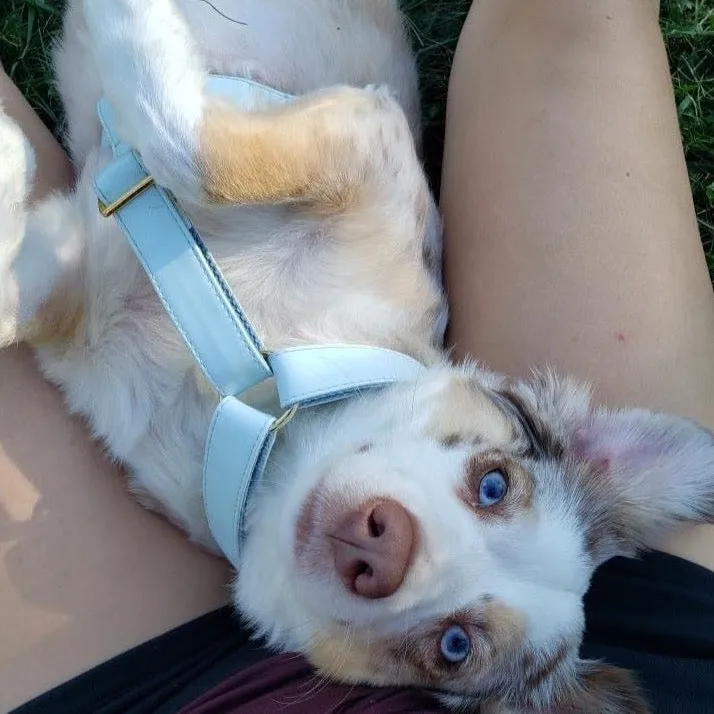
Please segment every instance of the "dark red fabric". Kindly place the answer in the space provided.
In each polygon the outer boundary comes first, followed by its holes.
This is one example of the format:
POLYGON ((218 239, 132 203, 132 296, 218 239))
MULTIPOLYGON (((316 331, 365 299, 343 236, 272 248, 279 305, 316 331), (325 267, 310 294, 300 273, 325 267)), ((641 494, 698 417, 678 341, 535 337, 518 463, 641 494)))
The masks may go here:
POLYGON ((304 659, 294 655, 278 655, 265 660, 242 671, 182 710, 180 714, 326 714, 355 714, 366 712, 373 714, 440 714, 445 712, 433 698, 419 692, 400 689, 378 689, 356 686, 352 687, 330 683, 318 678, 304 659))

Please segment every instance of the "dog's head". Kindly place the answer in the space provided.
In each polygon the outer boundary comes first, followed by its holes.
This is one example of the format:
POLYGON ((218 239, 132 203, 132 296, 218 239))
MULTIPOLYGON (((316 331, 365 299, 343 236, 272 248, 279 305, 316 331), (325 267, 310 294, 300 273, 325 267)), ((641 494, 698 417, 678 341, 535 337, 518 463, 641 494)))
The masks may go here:
POLYGON ((322 673, 343 681, 424 687, 443 694, 452 706, 468 708, 484 702, 485 711, 584 711, 605 714, 648 711, 625 672, 578 658, 584 623, 582 599, 596 567, 613 556, 655 546, 678 521, 703 521, 714 515, 714 440, 709 432, 686 420, 641 410, 610 411, 592 407, 587 389, 547 374, 519 383, 471 367, 430 369, 417 383, 401 385, 313 417, 310 425, 287 435, 279 484, 265 484, 257 494, 243 563, 236 587, 237 604, 274 643, 304 652, 322 673))

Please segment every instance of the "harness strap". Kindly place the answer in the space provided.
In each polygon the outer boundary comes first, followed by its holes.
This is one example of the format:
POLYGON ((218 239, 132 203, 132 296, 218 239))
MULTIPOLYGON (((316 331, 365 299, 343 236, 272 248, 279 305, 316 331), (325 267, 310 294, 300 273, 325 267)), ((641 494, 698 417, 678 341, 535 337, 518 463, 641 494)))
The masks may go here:
POLYGON ((270 377, 271 371, 262 354, 263 348, 243 310, 229 289, 204 244, 165 190, 153 183, 136 153, 126 148, 117 138, 108 103, 103 99, 99 106, 99 115, 116 157, 97 175, 95 184, 103 215, 114 215, 124 231, 167 311, 214 389, 221 395, 238 394, 270 377))
POLYGON ((210 530, 222 551, 233 565, 238 569, 240 560, 240 547, 245 535, 244 516, 252 486, 260 480, 276 439, 275 419, 249 406, 233 397, 225 397, 216 409, 209 432, 204 463, 203 482, 203 494, 210 530))
POLYGON ((352 396, 364 391, 384 387, 397 382, 413 379, 424 370, 423 365, 406 355, 386 349, 364 346, 324 345, 292 348, 270 354, 268 361, 273 371, 281 406, 287 409, 295 406, 312 407, 352 396))
MULTIPOLYGON (((251 324, 198 234, 166 190, 155 184, 136 153, 120 139, 110 105, 103 99, 97 107, 103 130, 102 145, 111 148, 115 158, 94 178, 102 216, 115 216, 174 323, 221 400, 215 412, 209 431, 204 458, 203 495, 210 529, 220 548, 236 568, 239 564, 241 543, 245 534, 245 512, 251 489, 261 478, 279 430, 294 414, 295 410, 344 399, 370 389, 417 377, 425 369, 419 362, 405 355, 381 348, 346 345, 324 345, 292 348, 267 355, 251 324), (274 378, 284 416, 276 418, 242 403, 236 396, 269 378, 274 378)), ((212 76, 207 83, 207 91, 228 98, 246 108, 287 101, 292 97, 242 78, 212 76)))

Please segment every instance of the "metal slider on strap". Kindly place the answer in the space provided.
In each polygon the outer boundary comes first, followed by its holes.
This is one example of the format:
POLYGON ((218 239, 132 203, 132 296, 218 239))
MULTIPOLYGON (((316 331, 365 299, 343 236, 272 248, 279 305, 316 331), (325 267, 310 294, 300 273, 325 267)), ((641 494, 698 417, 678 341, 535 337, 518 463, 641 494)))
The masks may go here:
POLYGON ((105 218, 109 217, 139 195, 149 188, 154 185, 154 179, 151 175, 147 176, 110 204, 105 204, 100 198, 98 202, 99 213, 105 218))
MULTIPOLYGON (((281 430, 289 423, 290 423, 298 411, 299 405, 295 404, 283 412, 272 424, 269 429, 270 433, 275 433, 281 430)), ((269 350, 261 350, 261 354, 265 361, 269 364, 269 359, 273 353, 269 350)))
POLYGON ((280 431, 283 428, 291 421, 297 413, 299 408, 298 403, 283 412, 283 414, 276 419, 270 427, 269 431, 273 433, 280 431))

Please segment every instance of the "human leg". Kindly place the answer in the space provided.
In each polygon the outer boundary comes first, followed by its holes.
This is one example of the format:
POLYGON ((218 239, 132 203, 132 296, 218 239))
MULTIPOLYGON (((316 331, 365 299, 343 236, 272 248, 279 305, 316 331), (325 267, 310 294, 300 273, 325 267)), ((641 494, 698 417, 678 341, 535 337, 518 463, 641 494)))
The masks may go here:
MULTIPOLYGON (((124 479, 89 439, 83 426, 68 416, 58 393, 41 379, 26 348, 10 348, 0 352, 0 633, 0 709, 5 710, 119 653, 227 602, 228 571, 222 562, 192 547, 178 531, 138 505, 126 491, 124 479)), ((0 99, 6 112, 20 124, 35 149, 37 166, 34 199, 40 199, 50 189, 65 189, 71 181, 71 170, 64 154, 6 76, 0 73, 0 99)))
MULTIPOLYGON (((594 382, 598 398, 613 404, 666 409, 714 425, 714 300, 694 217, 666 57, 658 25, 658 3, 653 0, 594 0, 562 1, 476 0, 461 36, 450 87, 442 197, 446 231, 446 277, 452 305, 451 341, 457 355, 471 354, 494 369, 519 376, 545 364, 594 382)), ((714 569, 714 527, 698 527, 675 538, 666 549, 714 569)))

